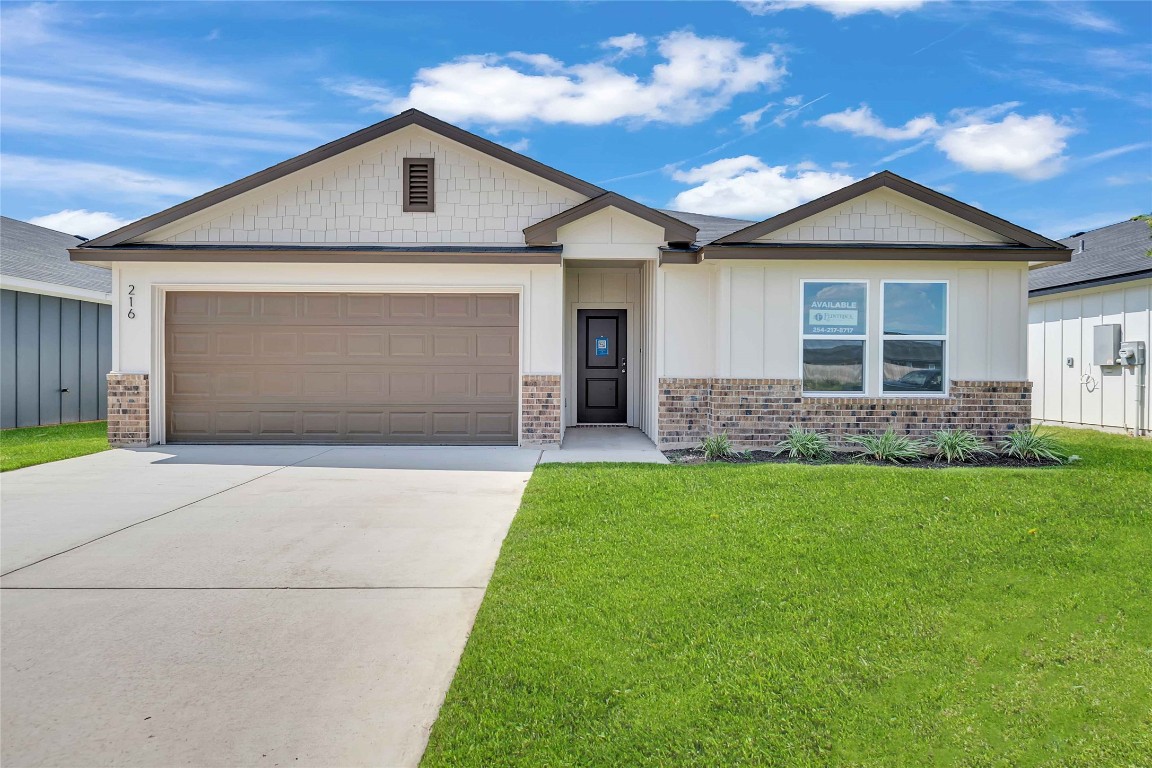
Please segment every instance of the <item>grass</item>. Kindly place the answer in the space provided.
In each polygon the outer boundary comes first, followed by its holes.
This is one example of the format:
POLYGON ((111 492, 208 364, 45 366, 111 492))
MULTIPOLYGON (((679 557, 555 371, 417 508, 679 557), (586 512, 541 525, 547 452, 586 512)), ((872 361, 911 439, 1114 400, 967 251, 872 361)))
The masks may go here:
POLYGON ((1152 442, 1086 431, 1059 430, 1058 435, 1082 462, 1046 469, 958 468, 928 472, 874 466, 730 465, 540 465, 529 484, 423 761, 423 766, 1148 766, 1152 754, 1152 442))
POLYGON ((53 426, 19 428, 0 431, 0 473, 63 459, 91 454, 109 449, 105 421, 84 423, 53 426))

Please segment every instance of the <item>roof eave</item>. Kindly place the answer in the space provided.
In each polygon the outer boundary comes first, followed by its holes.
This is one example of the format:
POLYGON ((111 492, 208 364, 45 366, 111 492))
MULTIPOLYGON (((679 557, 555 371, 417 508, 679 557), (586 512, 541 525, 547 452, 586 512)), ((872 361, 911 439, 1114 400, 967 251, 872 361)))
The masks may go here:
POLYGON ((785 212, 715 240, 713 244, 746 242, 795 223, 878 188, 885 187, 1028 246, 1043 248, 1062 248, 1062 244, 900 176, 890 171, 885 170, 785 212))
POLYGON ((1068 262, 1073 251, 1066 248, 1042 248, 1021 246, 896 244, 870 243, 833 244, 825 243, 733 243, 704 245, 701 250, 703 260, 743 259, 748 260, 896 260, 923 261, 997 261, 1032 262, 1039 257, 1048 262, 1068 262))
POLYGON ((594 197, 605 192, 602 188, 553 168, 500 145, 414 109, 410 109, 400 114, 323 145, 319 147, 122 227, 114 231, 88 241, 82 247, 96 247, 117 245, 264 185, 314 164, 411 125, 416 125, 477 150, 585 196, 594 197))
POLYGON ((523 230, 525 241, 528 245, 549 245, 557 242, 558 229, 609 207, 614 207, 664 229, 665 243, 692 243, 699 231, 696 227, 617 193, 613 192, 606 192, 591 199, 548 218, 530 225, 523 230))

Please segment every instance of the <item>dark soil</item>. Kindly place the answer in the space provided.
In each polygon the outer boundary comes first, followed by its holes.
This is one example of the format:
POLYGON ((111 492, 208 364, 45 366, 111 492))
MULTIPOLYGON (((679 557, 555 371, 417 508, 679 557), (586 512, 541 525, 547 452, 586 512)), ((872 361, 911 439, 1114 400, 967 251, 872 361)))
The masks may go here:
MULTIPOLYGON (((790 458, 783 454, 777 456, 773 451, 754 450, 738 452, 726 459, 719 459, 714 463, 750 464, 763 463, 817 465, 852 464, 878 466, 895 466, 926 469, 940 469, 960 467, 984 467, 1029 468, 1063 466, 1061 461, 1025 461, 999 454, 988 455, 963 463, 936 462, 930 457, 912 462, 881 462, 857 458, 856 453, 846 452, 834 453, 831 458, 821 461, 812 461, 790 458)), ((662 451, 672 464, 697 464, 708 463, 699 448, 662 451)))

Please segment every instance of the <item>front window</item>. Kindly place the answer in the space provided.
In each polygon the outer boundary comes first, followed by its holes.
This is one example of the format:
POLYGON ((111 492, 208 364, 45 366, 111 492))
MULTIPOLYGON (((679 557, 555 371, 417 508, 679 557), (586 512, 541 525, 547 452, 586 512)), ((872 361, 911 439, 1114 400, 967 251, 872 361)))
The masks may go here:
POLYGON ((948 283, 943 281, 881 281, 879 336, 869 339, 869 282, 862 280, 803 280, 802 285, 802 375, 804 392, 816 394, 858 393, 875 392, 878 385, 882 394, 943 394, 946 389, 946 360, 948 297, 948 283), (870 365, 868 351, 869 343, 879 344, 879 355, 874 354, 870 365))
POLYGON ((947 282, 899 282, 893 281, 883 283, 883 348, 882 375, 883 391, 887 393, 944 393, 945 349, 947 333, 947 282))
POLYGON ((804 315, 803 322, 803 389, 808 392, 832 393, 841 392, 863 392, 865 388, 868 283, 861 281, 804 281, 803 286, 804 315))

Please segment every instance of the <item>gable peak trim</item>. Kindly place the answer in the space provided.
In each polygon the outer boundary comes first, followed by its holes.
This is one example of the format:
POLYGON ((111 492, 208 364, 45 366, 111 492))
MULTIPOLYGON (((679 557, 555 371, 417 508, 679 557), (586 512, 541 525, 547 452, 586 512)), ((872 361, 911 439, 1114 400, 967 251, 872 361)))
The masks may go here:
POLYGON ((609 207, 613 207, 663 228, 665 241, 671 243, 693 243, 699 230, 695 227, 658 210, 644 205, 614 192, 606 192, 600 195, 546 219, 526 227, 523 231, 526 245, 549 245, 556 242, 558 228, 609 207))
POLYGON ((833 192, 715 240, 711 245, 729 245, 744 244, 847 202, 879 188, 886 188, 1029 247, 1040 248, 1065 248, 1062 244, 886 170, 884 170, 833 192))
POLYGON ((570 190, 586 197, 594 197, 604 194, 605 190, 463 129, 415 109, 409 110, 260 171, 144 218, 84 243, 82 247, 118 245, 279 179, 300 170, 412 125, 418 126, 570 190))

